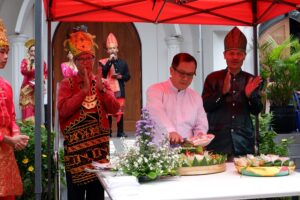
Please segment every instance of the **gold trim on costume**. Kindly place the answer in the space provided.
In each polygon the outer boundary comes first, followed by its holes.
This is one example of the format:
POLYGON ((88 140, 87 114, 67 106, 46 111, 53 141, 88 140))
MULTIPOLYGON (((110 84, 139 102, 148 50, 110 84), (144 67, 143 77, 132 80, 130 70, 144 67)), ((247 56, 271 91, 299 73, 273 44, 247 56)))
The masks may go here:
POLYGON ((25 47, 29 49, 31 46, 35 45, 35 39, 30 39, 26 41, 24 45, 25 45, 25 47))
POLYGON ((87 109, 88 109, 88 110, 96 107, 97 101, 95 93, 94 95, 86 96, 83 102, 82 101, 82 106, 87 109))
POLYGON ((1 18, 0 19, 0 47, 7 46, 9 46, 9 42, 7 36, 5 27, 3 22, 1 18))
POLYGON ((31 87, 33 86, 27 85, 21 89, 21 94, 26 95, 27 95, 35 90, 31 87))

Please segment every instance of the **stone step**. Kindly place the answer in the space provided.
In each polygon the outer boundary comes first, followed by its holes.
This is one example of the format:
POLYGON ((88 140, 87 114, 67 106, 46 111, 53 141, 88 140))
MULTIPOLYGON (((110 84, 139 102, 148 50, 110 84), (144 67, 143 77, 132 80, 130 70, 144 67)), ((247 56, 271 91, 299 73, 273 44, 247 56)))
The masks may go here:
POLYGON ((296 169, 300 169, 300 158, 297 159, 293 158, 292 159, 294 160, 296 167, 296 169))
POLYGON ((300 159, 300 156, 291 156, 289 157, 295 160, 300 159))
POLYGON ((292 156, 299 156, 300 158, 300 144, 291 144, 289 147, 289 155, 292 156))
POLYGON ((279 142, 281 139, 288 138, 292 138, 293 142, 289 147, 289 155, 294 161, 296 165, 296 169, 299 170, 300 168, 300 133, 298 132, 293 132, 295 133, 283 134, 278 134, 276 138, 275 137, 275 142, 279 142))
POLYGON ((285 134, 277 134, 277 137, 275 138, 275 142, 277 142, 281 140, 282 139, 292 138, 294 143, 296 144, 300 144, 300 133, 298 132, 293 132, 295 133, 285 134))

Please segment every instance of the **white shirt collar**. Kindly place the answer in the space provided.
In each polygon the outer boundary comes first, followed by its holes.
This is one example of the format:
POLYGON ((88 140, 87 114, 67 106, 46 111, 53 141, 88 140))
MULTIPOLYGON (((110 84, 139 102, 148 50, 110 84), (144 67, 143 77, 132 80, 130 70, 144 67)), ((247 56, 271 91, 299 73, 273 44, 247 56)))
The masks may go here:
POLYGON ((169 77, 168 82, 170 87, 172 91, 180 93, 178 92, 183 92, 187 89, 181 90, 177 89, 173 84, 170 78, 169 77))

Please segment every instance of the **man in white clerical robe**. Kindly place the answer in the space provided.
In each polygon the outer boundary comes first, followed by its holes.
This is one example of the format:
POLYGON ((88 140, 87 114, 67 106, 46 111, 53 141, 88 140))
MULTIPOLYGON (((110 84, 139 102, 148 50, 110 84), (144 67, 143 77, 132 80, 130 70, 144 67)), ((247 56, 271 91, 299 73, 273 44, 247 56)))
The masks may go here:
POLYGON ((170 69, 170 78, 166 81, 155 84, 149 87, 147 91, 147 101, 146 106, 149 111, 151 116, 157 125, 157 129, 155 137, 155 143, 162 139, 162 133, 167 133, 171 144, 181 144, 185 139, 202 134, 206 134, 208 129, 208 123, 206 114, 203 106, 202 97, 195 91, 190 88, 188 88, 196 74, 197 62, 194 57, 186 53, 180 53, 174 56, 170 69))

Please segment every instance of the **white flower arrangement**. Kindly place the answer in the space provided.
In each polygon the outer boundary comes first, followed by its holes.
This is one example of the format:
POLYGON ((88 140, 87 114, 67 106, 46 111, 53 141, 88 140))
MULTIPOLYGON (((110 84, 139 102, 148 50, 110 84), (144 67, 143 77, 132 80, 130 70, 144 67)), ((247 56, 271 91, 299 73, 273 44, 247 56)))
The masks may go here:
POLYGON ((153 140, 155 132, 155 123, 151 118, 148 110, 144 108, 142 111, 141 119, 136 124, 136 141, 134 147, 129 147, 123 142, 125 149, 125 151, 120 154, 118 154, 115 158, 111 160, 116 170, 131 175, 138 177, 146 177, 151 180, 155 180, 157 177, 169 175, 177 175, 177 168, 180 166, 179 159, 180 148, 171 148, 166 134, 162 133, 160 134, 164 134, 163 140, 157 144, 154 143, 153 140))

